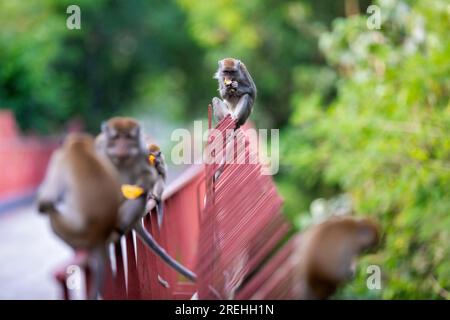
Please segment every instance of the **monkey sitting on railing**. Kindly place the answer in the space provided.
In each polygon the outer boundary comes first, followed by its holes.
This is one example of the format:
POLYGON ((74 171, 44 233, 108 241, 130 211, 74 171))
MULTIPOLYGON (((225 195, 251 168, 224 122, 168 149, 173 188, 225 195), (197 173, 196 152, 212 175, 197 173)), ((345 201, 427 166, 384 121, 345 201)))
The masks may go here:
POLYGON ((119 178, 117 172, 107 159, 98 155, 95 150, 93 137, 86 134, 71 134, 65 140, 62 147, 53 153, 46 174, 45 178, 38 191, 37 203, 39 212, 48 214, 52 229, 59 237, 77 251, 88 251, 88 263, 93 273, 93 283, 89 285, 90 291, 87 298, 93 299, 97 298, 101 290, 104 276, 104 270, 107 254, 106 248, 108 240, 117 223, 120 200, 119 187, 119 178))
MULTIPOLYGON (((149 151, 144 141, 144 135, 138 122, 134 118, 120 117, 114 117, 102 124, 102 132, 96 137, 96 146, 99 153, 107 156, 115 166, 119 173, 124 197, 119 212, 119 222, 116 229, 119 235, 124 234, 133 229, 143 242, 171 267, 192 281, 196 281, 196 275, 174 259, 156 242, 152 236, 142 225, 142 218, 146 213, 147 198, 153 199, 157 206, 161 199, 166 173, 160 174, 157 165, 152 165, 149 161, 149 151)), ((162 211, 159 211, 158 221, 162 222, 162 211)))
POLYGON ((234 119, 237 128, 244 124, 251 113, 255 99, 257 94, 257 90, 254 82, 244 63, 239 60, 232 58, 226 58, 218 62, 218 69, 213 78, 218 79, 220 97, 224 100, 215 97, 212 99, 212 103, 215 117, 219 121, 229 115, 234 119))

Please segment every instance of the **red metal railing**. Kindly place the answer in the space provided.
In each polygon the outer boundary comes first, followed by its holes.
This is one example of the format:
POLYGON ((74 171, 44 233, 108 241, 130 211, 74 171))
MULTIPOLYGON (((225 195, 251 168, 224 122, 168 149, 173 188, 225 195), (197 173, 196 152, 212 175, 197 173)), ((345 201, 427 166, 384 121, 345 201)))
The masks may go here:
POLYGON ((23 137, 19 135, 13 114, 9 111, 5 110, 0 110, 0 166, 1 170, 0 177, 0 200, 8 200, 25 194, 33 191, 39 184, 44 176, 46 167, 50 156, 52 152, 57 146, 56 140, 52 139, 46 139, 35 137, 23 137))
MULTIPOLYGON (((250 147, 248 139, 243 130, 239 129, 232 134, 227 136, 227 132, 232 132, 236 123, 228 116, 216 127, 222 134, 221 139, 216 136, 214 141, 209 141, 212 150, 220 150, 229 148, 216 148, 214 144, 225 145, 235 144, 231 163, 220 161, 205 165, 205 178, 207 182, 206 201, 200 235, 198 264, 196 269, 198 276, 198 293, 200 299, 231 299, 240 298, 239 293, 268 256, 288 233, 289 228, 281 216, 281 209, 282 201, 277 192, 271 177, 263 174, 261 164, 250 161, 255 151, 250 147), (223 172, 216 180, 215 177, 218 170, 223 172), (243 144, 244 148, 236 147, 243 144)), ((225 157, 225 151, 219 158, 225 157)))

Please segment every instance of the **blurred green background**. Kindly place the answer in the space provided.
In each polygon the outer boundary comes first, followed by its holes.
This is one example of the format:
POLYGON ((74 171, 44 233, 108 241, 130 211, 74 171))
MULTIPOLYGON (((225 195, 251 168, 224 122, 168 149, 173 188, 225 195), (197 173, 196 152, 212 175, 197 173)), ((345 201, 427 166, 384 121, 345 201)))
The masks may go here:
POLYGON ((63 131, 69 120, 82 121, 93 134, 98 131, 100 121, 113 115, 122 114, 160 120, 170 126, 189 126, 193 119, 206 119, 207 105, 216 93, 217 83, 211 78, 221 57, 232 56, 244 61, 255 79, 259 94, 252 118, 259 128, 281 128, 281 170, 275 178, 285 201, 284 211, 296 228, 303 229, 311 223, 310 203, 317 198, 334 199, 343 195, 350 200, 352 209, 356 214, 375 217, 383 224, 384 236, 380 251, 363 259, 356 280, 339 292, 338 298, 430 299, 450 297, 450 37, 450 3, 446 0, 377 1, 347 0, 336 1, 226 0, 129 1, 47 0, 37 1, 3 0, 0 4, 0 107, 13 110, 23 131, 27 133, 51 134, 63 131), (365 267, 369 264, 380 265, 383 276, 382 290, 367 290, 365 267), (81 7, 81 30, 66 29, 66 7, 75 3, 81 7), (381 7, 381 30, 368 30, 366 9, 372 2, 381 7))

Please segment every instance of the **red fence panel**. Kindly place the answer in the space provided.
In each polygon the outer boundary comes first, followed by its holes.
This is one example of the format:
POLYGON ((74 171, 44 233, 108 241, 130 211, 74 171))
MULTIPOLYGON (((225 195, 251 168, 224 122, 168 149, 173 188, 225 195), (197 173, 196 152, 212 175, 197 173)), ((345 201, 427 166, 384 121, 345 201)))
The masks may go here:
POLYGON ((11 112, 4 110, 0 112, 0 168, 2 168, 0 175, 0 200, 7 200, 13 197, 22 196, 35 190, 43 178, 49 158, 52 152, 57 146, 57 141, 54 139, 46 139, 34 137, 21 137, 17 130, 14 118, 11 112))
POLYGON ((249 160, 254 158, 254 150, 250 147, 248 138, 243 130, 239 129, 230 135, 226 132, 231 132, 235 125, 231 118, 227 117, 215 128, 220 131, 221 136, 214 135, 215 140, 208 141, 212 150, 223 150, 218 160, 206 165, 205 176, 207 187, 207 195, 201 228, 198 263, 197 267, 199 294, 199 299, 234 299, 238 297, 244 283, 248 281, 263 261, 275 248, 278 243, 287 233, 289 229, 281 216, 281 209, 282 201, 270 176, 262 174, 262 167, 259 161, 255 163, 249 160), (227 163, 222 160, 231 144, 235 144, 231 157, 235 162, 227 163), (216 174, 218 170, 222 172, 218 179, 216 174))

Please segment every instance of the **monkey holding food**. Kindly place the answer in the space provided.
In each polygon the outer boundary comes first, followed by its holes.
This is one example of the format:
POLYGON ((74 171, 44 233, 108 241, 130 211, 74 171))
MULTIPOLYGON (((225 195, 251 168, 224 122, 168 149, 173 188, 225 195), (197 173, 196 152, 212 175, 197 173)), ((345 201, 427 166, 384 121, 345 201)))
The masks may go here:
POLYGON ((106 156, 118 170, 120 177, 121 188, 123 196, 122 200, 123 204, 120 213, 120 219, 118 229, 123 233, 127 232, 131 227, 133 223, 139 220, 145 212, 145 205, 147 194, 152 191, 153 187, 158 176, 156 169, 150 166, 147 157, 147 150, 140 124, 135 119, 126 117, 114 117, 102 123, 101 132, 96 139, 96 148, 99 153, 106 156), (136 201, 126 201, 127 199, 136 201))
MULTIPOLYGON (((124 197, 119 212, 119 222, 116 229, 119 234, 123 234, 133 229, 145 244, 170 266, 191 280, 195 281, 196 277, 194 273, 183 266, 170 256, 166 252, 143 227, 141 218, 146 214, 146 205, 147 197, 154 199, 156 204, 160 203, 167 170, 161 153, 154 150, 156 154, 149 153, 141 127, 138 121, 132 118, 124 117, 113 117, 102 124, 101 131, 96 140, 97 151, 110 159, 120 174, 121 188, 124 197)), ((158 222, 162 221, 161 210, 158 217, 158 222)))
POLYGON ((253 105, 257 94, 257 90, 253 80, 244 63, 239 60, 232 58, 226 58, 218 62, 218 69, 214 76, 214 78, 218 80, 219 86, 219 92, 222 100, 216 97, 213 98, 212 103, 215 117, 219 121, 230 114, 236 122, 236 127, 238 128, 245 123, 252 111, 253 105))

